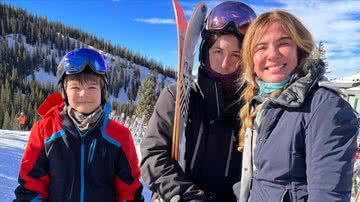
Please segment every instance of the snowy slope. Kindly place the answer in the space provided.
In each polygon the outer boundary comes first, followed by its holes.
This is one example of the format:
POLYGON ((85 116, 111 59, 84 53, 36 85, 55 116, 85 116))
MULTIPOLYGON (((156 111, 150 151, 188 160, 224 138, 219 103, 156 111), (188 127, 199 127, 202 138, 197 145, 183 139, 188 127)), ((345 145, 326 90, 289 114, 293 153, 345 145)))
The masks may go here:
MULTIPOLYGON (((28 139, 29 131, 25 132, 8 130, 0 130, 0 202, 11 202, 14 198, 14 191, 17 186, 17 180, 21 159, 28 139)), ((151 195, 150 191, 144 187, 143 195, 145 196, 145 201, 148 202, 150 201, 151 195)), ((139 151, 139 146, 137 146, 136 150, 139 151)))
MULTIPOLYGON (((69 41, 74 44, 78 44, 82 47, 86 47, 97 50, 102 54, 105 59, 108 66, 109 72, 109 77, 112 78, 114 72, 119 66, 113 66, 117 64, 121 64, 126 67, 126 71, 130 76, 130 80, 132 80, 134 73, 134 67, 138 66, 140 71, 140 80, 143 81, 150 71, 147 67, 135 64, 127 60, 116 55, 113 55, 78 41, 75 39, 69 37, 69 41)), ((6 37, 7 42, 9 47, 13 47, 16 42, 18 46, 23 45, 26 51, 33 55, 35 54, 36 46, 26 43, 26 37, 20 34, 12 35, 14 34, 8 34, 6 37)), ((55 86, 57 80, 55 74, 45 72, 42 66, 39 64, 38 71, 34 71, 35 79, 40 82, 44 84, 49 82, 55 86)), ((54 48, 47 44, 41 44, 41 52, 46 55, 49 60, 53 54, 55 57, 55 62, 59 63, 63 55, 58 55, 58 49, 54 48)), ((115 100, 121 103, 126 103, 128 100, 127 92, 123 87, 119 93, 118 98, 113 97, 115 96, 110 96, 110 100, 115 100)), ((164 81, 165 86, 175 82, 175 79, 167 77, 164 81)), ((164 75, 158 73, 158 83, 163 79, 164 75)), ((0 37, 0 41, 5 39, 1 36, 0 37)), ((32 79, 31 74, 27 79, 32 79)))
POLYGON ((0 130, 0 163, 1 161, 0 168, 0 202, 7 202, 11 201, 14 197, 13 193, 17 185, 17 179, 19 168, 20 163, 24 148, 25 148, 28 137, 29 132, 23 132, 4 130, 0 130))

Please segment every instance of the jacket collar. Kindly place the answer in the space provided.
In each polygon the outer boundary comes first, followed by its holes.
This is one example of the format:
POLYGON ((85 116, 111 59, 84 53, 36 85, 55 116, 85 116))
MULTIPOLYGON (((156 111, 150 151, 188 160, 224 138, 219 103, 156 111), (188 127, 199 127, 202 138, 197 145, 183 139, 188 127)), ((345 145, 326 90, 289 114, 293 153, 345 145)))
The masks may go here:
POLYGON ((63 126, 66 129, 75 136, 77 137, 80 134, 87 134, 88 132, 98 128, 106 127, 107 123, 108 125, 110 110, 111 112, 111 105, 110 103, 106 103, 104 107, 104 111, 101 116, 93 127, 89 129, 85 132, 80 132, 80 131, 69 116, 67 112, 64 109, 61 113, 61 116, 64 121, 63 126))
POLYGON ((203 68, 199 68, 198 78, 197 81, 199 90, 202 94, 202 98, 204 101, 206 109, 210 122, 213 122, 220 117, 225 113, 233 114, 237 115, 240 105, 239 100, 240 94, 240 90, 238 93, 228 100, 225 100, 223 94, 222 90, 221 83, 213 80, 206 76, 203 68))
MULTIPOLYGON (((77 135, 77 129, 71 119, 63 109, 64 109, 65 104, 62 97, 60 93, 55 93, 48 96, 38 109, 38 114, 43 118, 50 116, 60 123, 62 123, 63 127, 67 128, 70 131, 74 131, 77 135)), ((104 127, 108 124, 110 111, 111 111, 111 105, 110 103, 106 103, 104 107, 104 116, 101 117, 98 122, 94 127, 94 128, 99 127, 104 127)))
POLYGON ((288 107, 299 107, 303 105, 307 96, 312 89, 318 85, 319 81, 326 79, 324 76, 325 72, 325 64, 322 60, 318 59, 307 59, 303 67, 297 67, 303 71, 301 71, 294 73, 289 82, 285 87, 285 89, 278 97, 274 97, 270 98, 272 103, 282 105, 288 107))

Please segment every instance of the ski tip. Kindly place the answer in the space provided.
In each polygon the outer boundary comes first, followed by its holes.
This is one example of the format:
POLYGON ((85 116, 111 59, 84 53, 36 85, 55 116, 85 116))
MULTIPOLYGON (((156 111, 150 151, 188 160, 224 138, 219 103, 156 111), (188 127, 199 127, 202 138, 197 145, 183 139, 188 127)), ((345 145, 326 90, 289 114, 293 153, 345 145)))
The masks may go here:
POLYGON ((197 4, 196 7, 198 9, 202 12, 207 12, 207 7, 205 3, 203 2, 201 2, 197 4))
POLYGON ((205 3, 201 3, 200 5, 201 7, 201 11, 206 13, 207 11, 207 7, 205 3))

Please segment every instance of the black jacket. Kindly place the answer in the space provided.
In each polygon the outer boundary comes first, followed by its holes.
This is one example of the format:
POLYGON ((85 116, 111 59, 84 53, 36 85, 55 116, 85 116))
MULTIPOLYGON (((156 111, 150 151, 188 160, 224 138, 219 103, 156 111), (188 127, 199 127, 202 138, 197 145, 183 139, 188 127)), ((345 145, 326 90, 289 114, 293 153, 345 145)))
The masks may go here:
POLYGON ((206 77, 200 69, 198 80, 199 89, 192 89, 190 100, 189 117, 186 133, 186 143, 185 154, 186 168, 184 172, 176 161, 171 159, 171 140, 173 128, 173 120, 175 104, 176 90, 175 85, 165 88, 158 99, 155 109, 149 123, 149 127, 141 143, 141 151, 142 155, 141 170, 142 176, 145 182, 153 193, 152 201, 160 196, 166 201, 236 201, 236 197, 233 193, 232 188, 233 184, 240 180, 241 162, 241 154, 237 150, 237 140, 239 125, 239 120, 237 116, 239 108, 238 94, 226 101, 223 97, 220 84, 206 77))

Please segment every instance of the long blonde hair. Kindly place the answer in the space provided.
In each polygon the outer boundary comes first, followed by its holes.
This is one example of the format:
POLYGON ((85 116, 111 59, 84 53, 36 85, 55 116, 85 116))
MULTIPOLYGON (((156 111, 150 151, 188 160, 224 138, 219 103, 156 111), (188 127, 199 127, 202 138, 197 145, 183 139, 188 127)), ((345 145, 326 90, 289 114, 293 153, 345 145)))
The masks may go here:
MULTIPOLYGON (((293 15, 285 11, 277 10, 272 10, 274 11, 264 13, 257 17, 250 25, 245 35, 242 48, 242 55, 241 68, 243 72, 241 79, 245 88, 242 93, 241 98, 244 104, 240 111, 240 116, 242 123, 239 133, 239 150, 243 150, 246 128, 252 128, 253 124, 253 120, 259 110, 260 106, 253 110, 250 102, 252 99, 258 92, 258 86, 255 81, 254 64, 253 59, 255 47, 260 39, 271 25, 276 22, 282 25, 285 30, 289 33, 290 38, 294 41, 297 46, 298 67, 301 67, 302 65, 309 56, 315 47, 313 39, 311 34, 305 26, 293 15)), ((281 92, 275 92, 269 96, 279 95, 281 92)))

